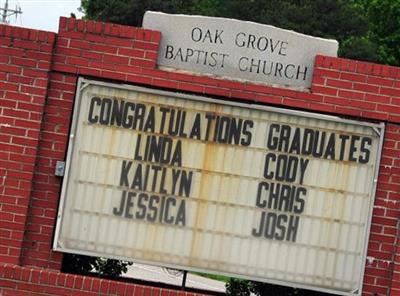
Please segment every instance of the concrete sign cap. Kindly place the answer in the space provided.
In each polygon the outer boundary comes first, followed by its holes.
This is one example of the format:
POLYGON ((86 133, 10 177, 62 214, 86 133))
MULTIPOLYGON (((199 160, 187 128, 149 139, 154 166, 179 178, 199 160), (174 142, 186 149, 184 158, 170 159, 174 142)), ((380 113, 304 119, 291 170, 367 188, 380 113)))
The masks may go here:
POLYGON ((298 89, 306 89, 310 87, 313 74, 314 59, 316 55, 337 56, 338 44, 337 40, 325 39, 302 34, 268 25, 226 18, 167 14, 159 12, 146 11, 143 21, 143 28, 161 31, 162 35, 158 60, 158 66, 176 70, 182 70, 236 80, 242 80, 265 84, 298 89))

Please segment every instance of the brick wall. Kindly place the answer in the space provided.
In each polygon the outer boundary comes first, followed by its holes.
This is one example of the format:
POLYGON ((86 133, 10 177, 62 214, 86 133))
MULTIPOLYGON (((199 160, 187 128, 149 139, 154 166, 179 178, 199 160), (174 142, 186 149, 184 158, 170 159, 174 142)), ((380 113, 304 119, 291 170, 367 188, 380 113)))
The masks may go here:
MULTIPOLYGON (((382 294, 387 295, 388 288, 392 285, 393 270, 399 262, 395 262, 398 255, 400 239, 399 241, 398 225, 400 213, 400 125, 388 124, 386 127, 386 131, 377 190, 372 220, 368 253, 369 259, 365 271, 364 286, 364 290, 382 294)), ((391 295, 400 295, 399 290, 393 290, 391 295)), ((395 284, 392 289, 396 289, 395 284)))
POLYGON ((63 273, 13 265, 3 265, 0 271, 0 292, 2 296, 20 296, 33 295, 42 296, 46 295, 67 296, 94 296, 129 295, 152 296, 195 296, 195 293, 184 292, 139 285, 135 285, 103 279, 91 277, 68 274, 63 273))
POLYGON ((0 148, 0 258, 0 262, 19 264, 21 250, 28 207, 32 188, 33 174, 37 155, 43 109, 47 93, 48 75, 50 68, 55 34, 47 32, 24 29, 0 25, 0 148))
POLYGON ((391 282, 391 294, 389 295, 393 296, 400 295, 400 245, 399 241, 397 241, 397 245, 396 252, 394 260, 394 267, 391 282))
MULTIPOLYGON (((320 56, 316 58, 314 75, 310 93, 259 85, 160 70, 156 66, 157 52, 161 36, 159 32, 130 27, 89 21, 61 18, 58 34, 0 26, 0 93, 0 202, 0 277, 4 277, 0 285, 0 291, 5 293, 13 289, 25 290, 34 289, 37 293, 75 295, 82 289, 90 295, 107 294, 110 290, 91 290, 98 280, 114 286, 115 282, 102 280, 80 277, 59 273, 62 254, 51 251, 51 246, 60 191, 61 180, 53 175, 56 161, 65 159, 71 115, 78 76, 142 85, 174 91, 186 92, 232 100, 253 101, 276 106, 344 116, 356 119, 383 121, 387 124, 376 199, 373 215, 363 289, 365 295, 400 295, 400 250, 398 234, 400 191, 400 68, 343 59, 320 56), (89 287, 74 284, 63 291, 67 284, 58 284, 57 277, 73 278, 79 282, 92 281, 89 287), (38 274, 45 279, 43 283, 34 274, 38 274)), ((138 286, 125 284, 124 289, 114 292, 119 295, 138 286)), ((152 287, 143 288, 145 295, 152 295, 152 287)))
POLYGON ((311 91, 322 96, 322 101, 316 106, 309 106, 318 110, 368 119, 380 120, 395 123, 400 123, 400 69, 395 67, 368 63, 343 59, 318 56, 315 62, 315 71, 311 91))
POLYGON ((30 208, 26 225, 26 234, 24 238, 23 252, 21 261, 23 265, 36 266, 60 270, 62 257, 60 253, 50 252, 60 193, 61 179, 54 175, 56 161, 65 159, 71 114, 76 87, 77 77, 73 75, 67 75, 53 72, 49 75, 49 90, 46 104, 44 109, 43 122, 34 177, 34 187, 31 194, 30 203, 30 208))
POLYGON ((400 77, 400 69, 393 67, 349 60, 325 57, 318 57, 316 61, 316 68, 311 92, 322 94, 325 108, 333 113, 349 115, 359 118, 385 121, 387 123, 379 173, 378 183, 369 240, 367 265, 365 271, 363 292, 368 295, 389 295, 391 286, 393 285, 391 295, 400 295, 399 278, 392 283, 393 271, 400 269, 398 259, 400 247, 399 229, 400 207, 400 77))

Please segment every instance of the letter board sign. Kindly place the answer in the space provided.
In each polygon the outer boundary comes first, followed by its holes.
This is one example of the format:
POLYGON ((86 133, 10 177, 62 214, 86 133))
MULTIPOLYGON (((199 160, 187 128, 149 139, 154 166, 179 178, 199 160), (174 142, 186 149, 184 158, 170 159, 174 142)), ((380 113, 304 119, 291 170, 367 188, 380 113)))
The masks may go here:
POLYGON ((363 123, 326 116, 247 104, 241 104, 212 99, 81 79, 79 84, 75 106, 54 246, 55 250, 67 252, 135 261, 189 270, 203 271, 348 295, 360 295, 376 179, 384 126, 380 124, 363 123))

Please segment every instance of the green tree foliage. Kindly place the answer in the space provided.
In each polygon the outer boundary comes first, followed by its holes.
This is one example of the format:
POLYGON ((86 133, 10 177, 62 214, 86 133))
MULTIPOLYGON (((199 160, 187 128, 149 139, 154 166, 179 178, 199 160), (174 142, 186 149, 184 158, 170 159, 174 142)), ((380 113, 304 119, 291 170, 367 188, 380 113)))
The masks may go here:
POLYGON ((153 10, 171 13, 179 13, 196 14, 231 18, 268 24, 287 29, 295 30, 306 34, 342 40, 350 36, 361 35, 367 33, 367 22, 362 6, 352 4, 348 1, 336 0, 305 0, 301 1, 287 0, 232 0, 228 1, 222 0, 172 0, 168 1, 156 0, 82 0, 81 7, 87 18, 92 19, 136 26, 140 26, 142 22, 142 16, 146 10, 153 10))
POLYGON ((80 10, 85 14, 85 18, 95 20, 134 26, 141 26, 144 13, 148 10, 161 11, 168 13, 188 13, 194 0, 168 0, 170 1, 163 0, 138 0, 140 1, 132 0, 81 0, 81 6, 80 10))
POLYGON ((317 296, 325 296, 334 295, 320 292, 294 288, 276 285, 258 282, 244 280, 234 279, 232 278, 226 285, 227 291, 226 289, 227 295, 238 296, 248 296, 252 295, 263 296, 317 296))
POLYGON ((350 5, 348 1, 305 0, 301 1, 285 0, 256 0, 249 1, 237 0, 225 1, 221 0, 212 2, 218 2, 218 5, 214 11, 213 16, 227 17, 273 25, 281 28, 293 30, 315 36, 334 38, 341 40, 349 36, 363 34, 366 32, 366 20, 362 13, 362 9, 356 6, 350 5))
POLYGON ((84 275, 93 274, 97 274, 102 277, 111 278, 115 279, 119 277, 123 273, 127 272, 127 267, 133 263, 123 261, 103 258, 72 254, 65 254, 63 260, 62 271, 64 272, 77 274, 84 275))
POLYGON ((400 0, 370 0, 364 5, 364 9, 366 10, 370 23, 369 39, 376 44, 380 63, 395 65, 400 67, 400 0))
POLYGON ((144 12, 148 10, 161 11, 171 13, 193 14, 233 18, 267 24, 319 37, 338 39, 340 44, 339 55, 343 57, 395 65, 400 65, 400 0, 262 0, 123 0, 81 0, 81 9, 84 13, 86 18, 91 19, 141 27, 144 12))

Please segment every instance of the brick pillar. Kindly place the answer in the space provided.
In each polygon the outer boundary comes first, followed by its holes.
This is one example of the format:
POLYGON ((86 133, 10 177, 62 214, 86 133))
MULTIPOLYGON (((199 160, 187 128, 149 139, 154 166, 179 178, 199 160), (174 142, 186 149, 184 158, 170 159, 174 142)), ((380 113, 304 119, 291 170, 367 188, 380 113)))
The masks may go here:
POLYGON ((55 38, 54 33, 0 25, 0 165, 0 262, 7 263, 19 264, 26 219, 32 186, 33 175, 35 168, 43 109, 47 92, 48 74, 51 64, 53 46, 55 38))

